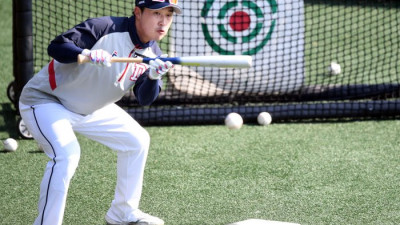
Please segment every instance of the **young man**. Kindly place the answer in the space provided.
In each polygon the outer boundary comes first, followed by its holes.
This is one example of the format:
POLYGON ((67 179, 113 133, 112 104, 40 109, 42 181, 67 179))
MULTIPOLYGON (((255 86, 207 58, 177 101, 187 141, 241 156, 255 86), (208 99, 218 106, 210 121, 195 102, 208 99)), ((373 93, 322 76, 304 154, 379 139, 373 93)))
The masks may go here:
POLYGON ((149 134, 125 111, 114 103, 133 87, 134 94, 141 105, 149 105, 156 99, 161 88, 161 78, 174 65, 170 62, 164 62, 160 59, 152 60, 149 64, 119 63, 109 63, 112 56, 131 57, 156 57, 162 54, 156 43, 166 35, 172 22, 174 13, 182 13, 176 0, 136 0, 136 6, 131 17, 105 17, 89 19, 56 37, 48 47, 48 52, 54 59, 29 81, 22 91, 20 99, 20 113, 33 136, 43 148, 49 158, 40 187, 40 194, 38 208, 38 216, 34 223, 36 225, 58 225, 62 223, 69 185, 77 167, 80 157, 80 147, 74 132, 76 132, 105 145, 117 152, 117 177, 114 200, 105 216, 107 224, 144 224, 161 225, 165 223, 160 219, 139 211, 139 203, 141 195, 144 169, 150 142, 149 134), (79 65, 75 62, 79 53, 91 58, 91 63, 79 65))

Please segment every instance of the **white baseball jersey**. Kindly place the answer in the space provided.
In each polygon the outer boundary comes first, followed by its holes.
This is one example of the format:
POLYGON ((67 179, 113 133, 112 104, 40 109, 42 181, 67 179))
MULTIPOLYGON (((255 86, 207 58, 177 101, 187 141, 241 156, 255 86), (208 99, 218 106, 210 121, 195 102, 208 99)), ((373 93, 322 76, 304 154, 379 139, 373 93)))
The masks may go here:
POLYGON ((135 28, 135 17, 131 17, 105 17, 90 19, 76 26, 54 39, 49 46, 48 52, 54 59, 32 78, 26 85, 21 93, 20 102, 26 105, 34 105, 55 102, 60 103, 73 112, 84 115, 88 114, 120 99, 132 88, 140 105, 150 105, 157 97, 161 87, 161 81, 148 79, 148 65, 132 63, 113 63, 111 67, 95 66, 89 63, 80 65, 76 64, 77 56, 84 49, 101 49, 105 50, 114 56, 125 57, 155 57, 162 54, 156 42, 143 43, 139 40, 135 28))

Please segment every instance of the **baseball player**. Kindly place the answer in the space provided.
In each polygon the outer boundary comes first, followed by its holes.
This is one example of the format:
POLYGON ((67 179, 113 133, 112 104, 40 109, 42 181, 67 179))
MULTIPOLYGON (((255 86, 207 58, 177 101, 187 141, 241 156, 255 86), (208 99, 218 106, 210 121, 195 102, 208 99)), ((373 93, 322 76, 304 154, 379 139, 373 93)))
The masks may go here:
POLYGON ((38 216, 35 221, 34 225, 58 225, 62 223, 69 185, 77 167, 80 157, 80 146, 75 135, 76 132, 107 146, 117 152, 117 178, 114 198, 105 218, 107 224, 119 224, 162 225, 164 221, 139 210, 139 203, 141 195, 144 169, 150 142, 149 134, 124 110, 114 103, 132 89, 140 105, 150 105, 157 97, 161 89, 161 78, 174 66, 170 61, 164 62, 158 58, 148 64, 122 63, 109 63, 112 56, 135 57, 161 57, 161 51, 156 43, 166 35, 173 20, 174 13, 180 14, 181 10, 176 0, 136 0, 133 15, 129 17, 103 17, 89 19, 58 36, 49 44, 48 53, 53 59, 25 85, 20 97, 19 107, 21 116, 33 136, 49 158, 40 187, 40 194, 38 206, 38 216), (76 64, 78 54, 82 54, 90 58, 91 64, 76 64))

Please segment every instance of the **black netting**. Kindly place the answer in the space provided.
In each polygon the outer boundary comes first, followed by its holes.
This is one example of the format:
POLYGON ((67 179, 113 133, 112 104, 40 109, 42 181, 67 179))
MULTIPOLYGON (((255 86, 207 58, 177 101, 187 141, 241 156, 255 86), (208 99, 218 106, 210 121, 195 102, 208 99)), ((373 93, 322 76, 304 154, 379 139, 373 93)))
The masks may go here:
MULTIPOLYGON (((274 118, 285 119, 396 116, 400 113, 399 95, 400 67, 400 2, 393 0, 341 0, 337 1, 319 0, 296 1, 256 0, 243 1, 227 0, 207 0, 201 1, 183 0, 179 2, 184 14, 175 16, 175 21, 168 35, 160 44, 162 50, 171 56, 224 55, 240 54, 251 55, 253 59, 253 67, 249 69, 229 69, 177 66, 165 79, 163 91, 156 102, 150 107, 138 107, 133 96, 129 94, 118 103, 141 122, 151 124, 168 124, 213 123, 219 121, 227 113, 231 111, 243 112, 245 120, 253 121, 260 110, 272 111, 274 118), (340 66, 340 73, 336 74, 328 69, 333 61, 340 66)), ((88 18, 108 15, 117 16, 130 16, 134 5, 134 1, 112 1, 108 0, 86 1, 67 1, 33 0, 34 59, 36 72, 50 60, 46 51, 48 44, 55 36, 88 18)))

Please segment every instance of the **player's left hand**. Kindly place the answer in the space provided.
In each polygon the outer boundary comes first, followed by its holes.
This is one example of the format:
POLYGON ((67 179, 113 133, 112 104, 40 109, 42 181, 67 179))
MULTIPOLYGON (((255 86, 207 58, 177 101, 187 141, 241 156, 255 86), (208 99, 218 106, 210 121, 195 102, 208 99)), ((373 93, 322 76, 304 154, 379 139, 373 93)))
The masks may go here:
POLYGON ((102 49, 91 50, 85 49, 84 49, 81 54, 85 55, 89 57, 90 57, 90 62, 95 65, 97 65, 111 67, 111 58, 112 58, 111 54, 106 51, 102 49))
MULTIPOLYGON (((150 60, 149 65, 150 67, 149 78, 153 80, 157 80, 161 79, 163 75, 167 73, 170 69, 174 67, 174 63, 173 65, 170 61, 167 61, 165 62, 158 58, 154 60, 150 60)), ((168 56, 166 55, 161 55, 160 58, 164 58, 168 56)))

